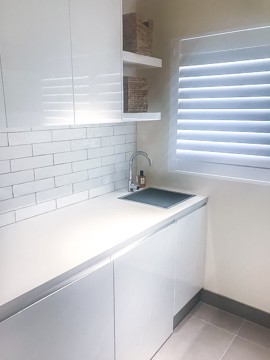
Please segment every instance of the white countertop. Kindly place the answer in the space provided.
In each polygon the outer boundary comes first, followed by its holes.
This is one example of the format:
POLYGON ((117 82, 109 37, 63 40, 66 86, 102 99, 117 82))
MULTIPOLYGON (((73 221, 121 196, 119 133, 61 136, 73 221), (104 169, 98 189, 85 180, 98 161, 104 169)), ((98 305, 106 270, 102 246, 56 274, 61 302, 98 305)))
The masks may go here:
POLYGON ((165 209, 117 198, 127 193, 123 192, 115 192, 30 219, 7 226, 0 229, 1 248, 0 255, 0 306, 60 275, 86 262, 91 266, 100 261, 111 261, 115 253, 134 241, 150 235, 176 218, 207 202, 207 196, 195 196, 169 209, 165 209))

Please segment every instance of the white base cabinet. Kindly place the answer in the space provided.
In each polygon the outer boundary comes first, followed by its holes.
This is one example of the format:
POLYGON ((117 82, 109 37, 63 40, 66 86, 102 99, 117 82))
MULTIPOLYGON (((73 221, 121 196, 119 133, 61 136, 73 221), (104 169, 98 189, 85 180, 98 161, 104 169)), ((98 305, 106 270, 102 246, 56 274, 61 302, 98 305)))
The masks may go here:
POLYGON ((78 359, 101 360, 114 360, 114 321, 113 298, 113 265, 109 264, 62 289, 41 301, 3 322, 0 327, 0 360, 73 360, 78 359))
POLYGON ((173 318, 203 286, 206 221, 206 207, 203 207, 166 227, 136 245, 124 250, 121 255, 115 255, 113 262, 79 279, 0 324, 0 360, 46 360, 50 359, 65 360, 85 359, 94 360, 150 360, 173 331, 173 318))
POLYGON ((173 270, 173 255, 175 228, 175 223, 160 231, 149 238, 129 252, 115 260, 114 268, 115 280, 115 316, 116 360, 149 360, 172 333, 173 329, 173 295, 174 291, 173 270))
POLYGON ((176 227, 177 237, 176 241, 175 254, 175 291, 174 314, 175 316, 203 287, 204 273, 205 247, 206 229, 206 206, 197 210, 176 222, 176 227))

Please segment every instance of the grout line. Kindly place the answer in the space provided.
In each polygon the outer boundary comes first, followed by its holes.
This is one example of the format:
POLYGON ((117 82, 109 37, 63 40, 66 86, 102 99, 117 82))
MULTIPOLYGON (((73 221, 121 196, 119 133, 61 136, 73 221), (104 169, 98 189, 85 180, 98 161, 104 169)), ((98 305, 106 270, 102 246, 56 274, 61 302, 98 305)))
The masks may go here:
POLYGON ((236 334, 237 335, 238 335, 246 320, 244 318, 236 334))
POLYGON ((221 360, 222 360, 229 349, 233 342, 237 336, 236 334, 231 341, 226 349, 220 359, 221 360))
POLYGON ((194 314, 195 315, 191 315, 194 317, 209 325, 213 326, 230 334, 233 335, 237 336, 237 333, 234 333, 230 331, 219 326, 212 323, 210 323, 210 322, 200 318, 194 314))
POLYGON ((268 347, 266 347, 262 345, 250 340, 243 337, 244 336, 237 335, 238 338, 239 336, 239 338, 248 342, 259 347, 263 349, 265 349, 269 351, 270 351, 270 348, 268 347))

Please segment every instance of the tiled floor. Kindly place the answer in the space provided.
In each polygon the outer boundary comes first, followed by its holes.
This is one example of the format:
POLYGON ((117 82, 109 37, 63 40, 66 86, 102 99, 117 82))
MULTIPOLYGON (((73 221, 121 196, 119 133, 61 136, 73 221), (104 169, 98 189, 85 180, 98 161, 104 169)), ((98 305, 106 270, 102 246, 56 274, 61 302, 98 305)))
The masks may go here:
POLYGON ((153 358, 153 360, 250 360, 270 360, 270 329, 262 327, 236 316, 203 303, 199 303, 195 309, 178 325, 173 334, 153 358))

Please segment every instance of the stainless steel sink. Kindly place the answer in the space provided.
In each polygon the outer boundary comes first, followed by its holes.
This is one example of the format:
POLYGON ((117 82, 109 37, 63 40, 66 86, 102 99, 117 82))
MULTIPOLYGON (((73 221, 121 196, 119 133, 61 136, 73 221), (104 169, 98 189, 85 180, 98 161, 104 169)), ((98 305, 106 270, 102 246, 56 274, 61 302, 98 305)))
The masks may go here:
POLYGON ((165 208, 169 208, 182 202, 196 195, 177 192, 160 189, 154 188, 145 188, 147 189, 140 190, 118 198, 121 199, 133 201, 165 208))

